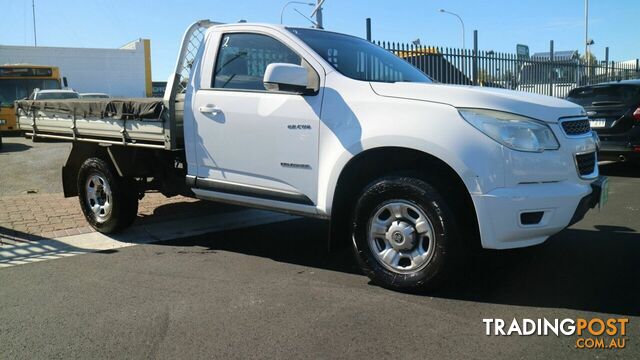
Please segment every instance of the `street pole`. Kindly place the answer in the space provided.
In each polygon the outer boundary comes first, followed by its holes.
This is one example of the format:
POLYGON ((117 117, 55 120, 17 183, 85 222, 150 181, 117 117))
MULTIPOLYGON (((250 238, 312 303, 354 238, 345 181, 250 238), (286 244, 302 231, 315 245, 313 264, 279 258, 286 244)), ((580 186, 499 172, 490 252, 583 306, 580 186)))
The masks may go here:
POLYGON ((285 3, 281 9, 280 20, 280 24, 283 24, 283 18, 284 12, 287 7, 292 4, 299 4, 313 6, 314 4, 309 2, 295 1, 287 1, 289 2, 285 3))
POLYGON ((464 23, 462 19, 458 14, 442 9, 438 10, 443 13, 449 14, 454 16, 457 17, 460 22, 462 29, 462 45, 463 49, 466 49, 465 44, 465 28, 464 23))
POLYGON ((34 46, 37 47, 37 38, 36 25, 35 6, 35 0, 32 0, 32 10, 33 22, 34 40, 34 46))
POLYGON ((588 65, 589 60, 588 51, 588 9, 589 5, 588 0, 585 0, 585 38, 584 42, 585 48, 585 61, 588 65))
MULTIPOLYGON (((553 76, 554 72, 552 68, 551 67, 549 74, 548 73, 549 79, 549 96, 553 96, 554 85, 554 78, 553 76)), ((551 63, 552 63, 552 65, 555 60, 554 47, 554 42, 552 39, 550 42, 550 50, 549 54, 550 54, 549 58, 551 63)))
POLYGON ((473 36, 474 46, 472 56, 472 72, 473 70, 472 79, 472 85, 477 86, 478 84, 478 31, 474 29, 473 36))
POLYGON ((318 8, 316 12, 316 23, 318 28, 323 29, 323 22, 322 3, 325 1, 323 0, 317 0, 317 4, 318 8))
POLYGON ((605 72, 607 81, 609 81, 609 47, 606 47, 605 50, 605 72))

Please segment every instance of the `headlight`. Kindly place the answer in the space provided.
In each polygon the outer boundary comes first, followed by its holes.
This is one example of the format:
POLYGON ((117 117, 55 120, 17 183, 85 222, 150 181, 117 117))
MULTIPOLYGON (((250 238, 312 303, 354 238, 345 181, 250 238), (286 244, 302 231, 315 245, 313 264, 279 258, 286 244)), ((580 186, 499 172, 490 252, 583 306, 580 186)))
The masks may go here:
POLYGON ((541 152, 545 150, 555 150, 559 148, 559 144, 551 129, 543 122, 526 117, 501 111, 466 108, 459 108, 458 111, 464 119, 476 128, 494 140, 505 146, 514 150, 532 152, 541 152))

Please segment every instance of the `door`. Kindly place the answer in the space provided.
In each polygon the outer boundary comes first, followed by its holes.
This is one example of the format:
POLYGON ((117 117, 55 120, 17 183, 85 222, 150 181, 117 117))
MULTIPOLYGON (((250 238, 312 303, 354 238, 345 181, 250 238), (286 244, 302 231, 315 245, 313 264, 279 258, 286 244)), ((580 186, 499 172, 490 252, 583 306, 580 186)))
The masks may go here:
POLYGON ((193 102, 196 125, 196 150, 198 178, 207 178, 212 190, 314 205, 317 196, 318 144, 321 94, 317 72, 298 54, 278 40, 265 34, 251 33, 230 33, 221 35, 210 88, 197 90, 193 102), (263 84, 263 77, 266 66, 271 63, 291 63, 306 66, 309 72, 310 86, 308 95, 267 91, 263 84))

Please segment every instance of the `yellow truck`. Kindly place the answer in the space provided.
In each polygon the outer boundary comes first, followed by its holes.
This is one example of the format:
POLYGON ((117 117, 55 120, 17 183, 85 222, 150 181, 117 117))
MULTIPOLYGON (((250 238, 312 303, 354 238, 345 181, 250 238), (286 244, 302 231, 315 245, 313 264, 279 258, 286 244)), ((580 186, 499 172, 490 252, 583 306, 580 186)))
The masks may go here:
POLYGON ((14 107, 14 101, 26 98, 37 88, 42 90, 47 89, 61 89, 61 83, 60 72, 58 68, 53 66, 32 65, 22 64, 16 64, 12 65, 0 65, 0 132, 19 131, 16 121, 16 115, 14 107))

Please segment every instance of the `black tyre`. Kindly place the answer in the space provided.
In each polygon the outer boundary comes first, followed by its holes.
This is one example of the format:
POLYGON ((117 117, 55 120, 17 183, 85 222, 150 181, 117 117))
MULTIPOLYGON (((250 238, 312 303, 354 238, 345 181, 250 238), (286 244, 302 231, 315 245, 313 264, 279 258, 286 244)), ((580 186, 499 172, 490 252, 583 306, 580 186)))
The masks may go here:
POLYGON ((463 250, 456 232, 454 217, 449 207, 435 187, 422 180, 411 177, 396 176, 378 179, 366 187, 358 200, 353 214, 352 237, 357 259, 363 271, 375 283, 390 289, 413 292, 433 289, 446 278, 454 273, 461 258, 463 250))
POLYGON ((77 183, 80 205, 87 220, 92 227, 102 233, 113 233, 130 226, 137 216, 138 204, 137 190, 134 182, 119 177, 108 163, 98 158, 88 158, 79 169, 77 183))

